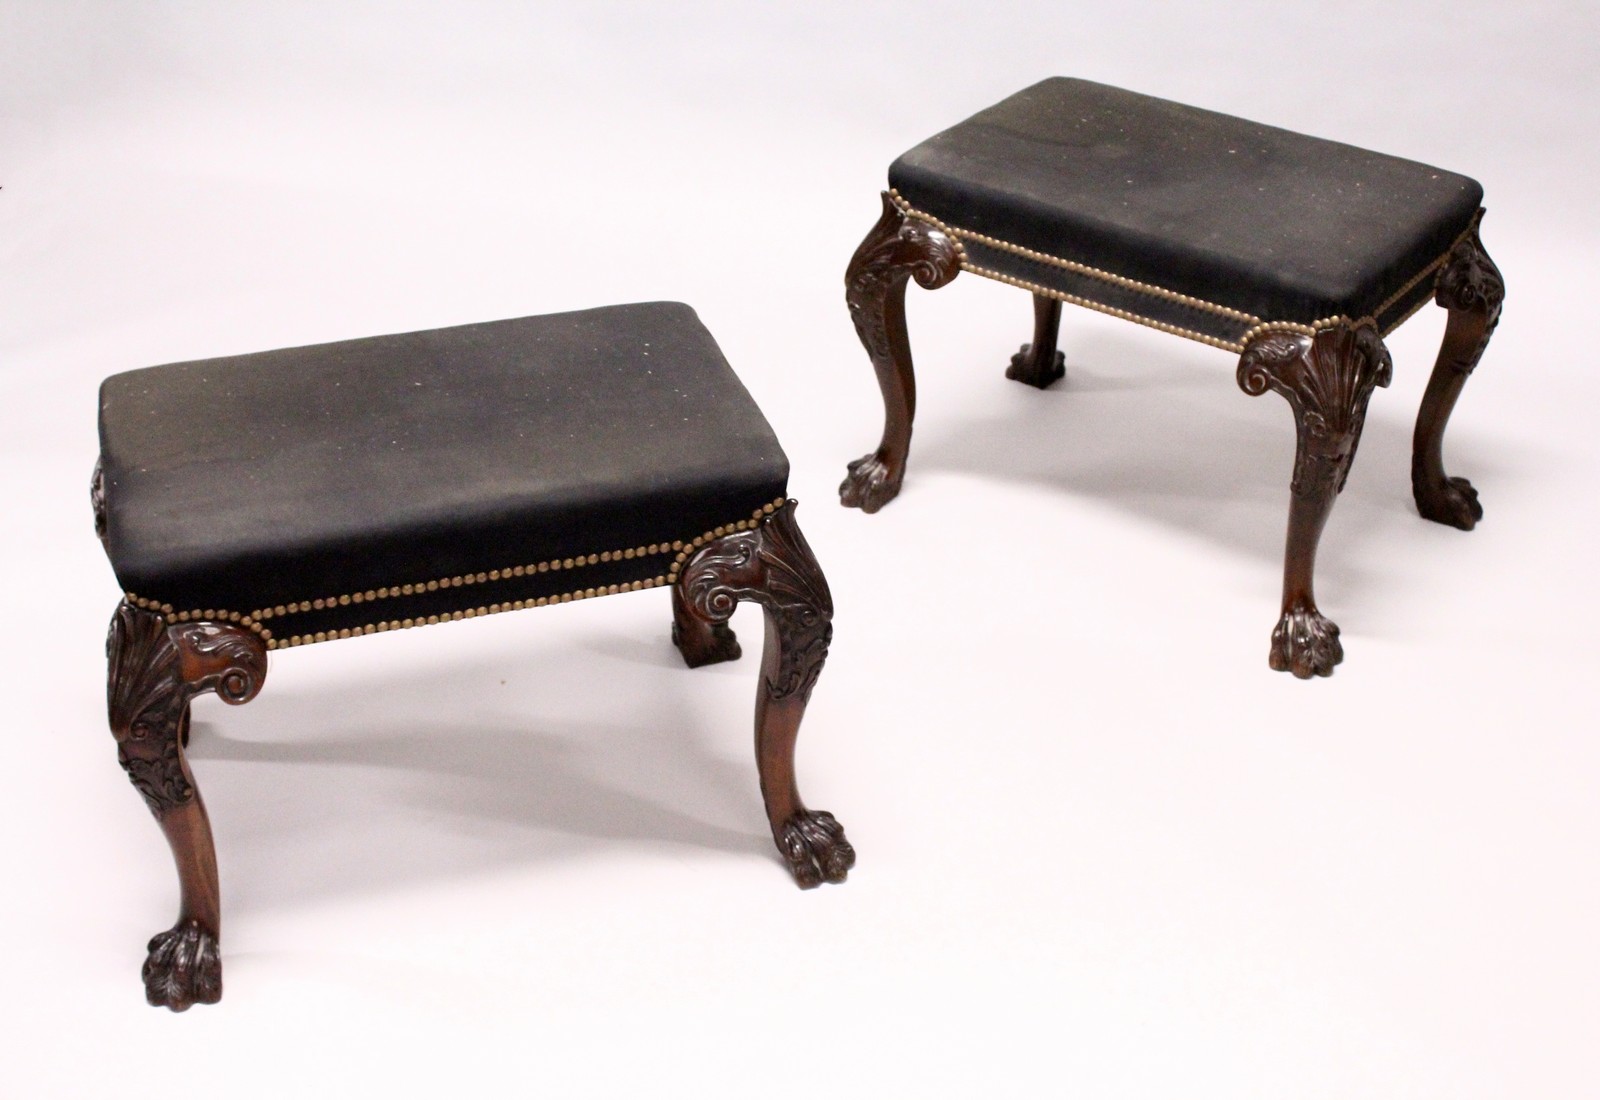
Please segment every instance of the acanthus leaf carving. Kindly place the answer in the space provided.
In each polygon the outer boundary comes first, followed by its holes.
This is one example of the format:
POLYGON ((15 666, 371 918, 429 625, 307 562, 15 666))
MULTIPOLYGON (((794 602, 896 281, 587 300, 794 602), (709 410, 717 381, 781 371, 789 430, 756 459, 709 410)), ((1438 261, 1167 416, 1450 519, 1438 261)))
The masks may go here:
POLYGON ((1505 295, 1504 281, 1497 267, 1486 253, 1475 228, 1456 243, 1440 272, 1435 286, 1435 301, 1442 307, 1453 310, 1481 311, 1497 317, 1505 295))
POLYGON ((1390 384, 1393 363, 1375 327, 1370 324, 1340 325, 1310 335, 1289 331, 1271 331, 1251 341, 1241 356, 1237 374, 1238 384, 1246 393, 1256 397, 1271 388, 1290 403, 1296 419, 1298 445, 1290 491, 1298 495, 1318 497, 1329 487, 1342 490, 1363 426, 1369 398, 1374 388, 1390 384))
POLYGON ((1474 370, 1499 321, 1505 293, 1504 281, 1500 271, 1486 252, 1475 228, 1456 243, 1440 272, 1435 287, 1435 302, 1453 313, 1480 314, 1483 319, 1482 331, 1463 355, 1452 357, 1450 366, 1465 376, 1474 370))
POLYGON ((193 697, 212 690, 232 705, 246 702, 258 692, 266 673, 265 645, 249 630, 229 624, 198 622, 168 626, 161 615, 122 602, 114 615, 108 637, 108 714, 121 765, 157 817, 194 799, 195 789, 181 753, 183 719, 193 697))
POLYGON ((754 530, 730 534, 707 545, 686 564, 677 583, 685 604, 696 617, 708 623, 725 623, 742 600, 759 604, 770 614, 781 640, 776 674, 767 677, 765 685, 769 698, 780 699, 797 694, 807 699, 825 662, 832 635, 832 601, 826 582, 792 516, 794 505, 791 501, 754 530))
POLYGON ((893 355, 883 304, 885 297, 911 277, 926 289, 937 289, 949 283, 960 271, 961 247, 953 238, 928 222, 907 217, 886 191, 882 196, 882 215, 852 257, 845 275, 847 303, 858 335, 875 364, 893 355))

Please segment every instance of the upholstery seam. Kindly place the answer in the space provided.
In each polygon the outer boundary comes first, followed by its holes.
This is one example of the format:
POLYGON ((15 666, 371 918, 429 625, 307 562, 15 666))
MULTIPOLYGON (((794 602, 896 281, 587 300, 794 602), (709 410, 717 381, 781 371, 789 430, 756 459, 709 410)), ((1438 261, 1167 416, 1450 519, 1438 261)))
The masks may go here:
POLYGON ((675 582, 683 562, 705 544, 738 531, 753 530, 788 502, 785 496, 754 510, 751 517, 721 525, 692 539, 658 543, 654 555, 678 551, 667 572, 642 580, 581 588, 557 594, 502 602, 448 612, 368 623, 353 627, 281 637, 265 624, 284 617, 409 596, 423 595, 449 588, 488 583, 545 572, 584 568, 598 564, 652 556, 648 547, 565 557, 540 563, 376 589, 307 601, 298 601, 244 613, 215 608, 175 611, 172 605, 125 592, 124 599, 132 605, 159 615, 167 626, 185 622, 233 623, 260 635, 269 650, 289 648, 312 643, 452 621, 656 587, 675 582))

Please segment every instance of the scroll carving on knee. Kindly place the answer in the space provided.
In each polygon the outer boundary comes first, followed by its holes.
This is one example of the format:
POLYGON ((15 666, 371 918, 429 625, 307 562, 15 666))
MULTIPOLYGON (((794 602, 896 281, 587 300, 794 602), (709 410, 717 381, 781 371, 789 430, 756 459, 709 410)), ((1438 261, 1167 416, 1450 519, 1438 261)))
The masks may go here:
POLYGON ((711 625, 725 624, 742 601, 761 605, 773 620, 780 640, 778 669, 763 671, 766 697, 776 701, 797 693, 807 701, 825 662, 832 633, 832 600, 827 584, 793 518, 795 504, 791 501, 757 528, 716 539, 691 558, 678 578, 676 591, 687 614, 696 622, 711 625))
POLYGON ((674 586, 672 599, 674 615, 671 637, 688 667, 693 668, 736 660, 742 656, 742 649, 735 633, 725 621, 707 620, 684 600, 680 589, 674 586))
POLYGON ((878 450, 850 463, 840 490, 842 504, 873 513, 897 495, 901 487, 915 409, 915 380, 904 311, 904 295, 907 281, 914 278, 924 289, 937 289, 949 283, 960 272, 961 244, 936 226, 922 219, 908 217, 886 191, 882 196, 882 215, 852 257, 845 275, 847 304, 857 333, 873 364, 885 405, 885 429, 878 450))
POLYGON ((806 889, 824 882, 844 882, 856 856, 839 823, 827 812, 807 809, 800 799, 794 776, 794 744, 803 712, 826 660, 832 636, 832 602, 827 583, 793 517, 793 500, 754 530, 730 534, 707 545, 687 563, 676 583, 684 606, 695 619, 708 623, 726 622, 741 601, 763 606, 768 624, 756 721, 757 755, 762 791, 774 840, 797 884, 806 889))

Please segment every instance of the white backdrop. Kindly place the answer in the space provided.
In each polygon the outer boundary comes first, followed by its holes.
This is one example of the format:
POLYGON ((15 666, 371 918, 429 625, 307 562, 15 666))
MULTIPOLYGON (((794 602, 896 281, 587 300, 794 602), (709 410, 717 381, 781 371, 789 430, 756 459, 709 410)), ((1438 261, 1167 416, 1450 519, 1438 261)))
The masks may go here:
POLYGON ((1597 380, 1582 325, 1593 309, 1600 90, 1591 64, 1600 18, 1593 3, 869 4, 0 3, 0 465, 4 497, 6 785, 0 1094, 11 1096, 617 1095, 1555 1098, 1593 1095, 1600 978, 1599 748, 1594 734, 1597 380), (748 741, 760 618, 737 615, 751 658, 690 674, 669 647, 667 597, 650 593, 277 654, 262 697, 238 711, 200 700, 192 758, 218 834, 225 916, 225 1001, 178 1017, 145 1007, 137 974, 145 938, 171 921, 177 889, 161 836, 118 768, 104 720, 102 634, 119 592, 93 535, 87 498, 98 380, 139 365, 658 297, 694 303, 786 443, 803 523, 835 589, 837 639, 799 744, 802 789, 844 821, 861 857, 848 885, 798 893, 769 849, 748 741), (1074 309, 1062 321, 1069 379, 1043 395, 1001 377, 1031 323, 1027 296, 969 276, 909 302, 922 398, 906 493, 877 517, 837 507, 843 465, 876 442, 882 406, 842 301, 842 273, 894 154, 1025 84, 1054 73, 1090 77, 1475 174, 1488 190, 1484 239, 1509 284, 1505 318, 1450 427, 1446 463, 1480 488, 1488 515, 1470 536, 1419 520, 1408 496, 1409 427, 1443 326, 1430 308, 1394 336, 1395 385, 1375 395, 1360 456, 1322 544, 1318 596, 1343 629, 1348 659, 1331 680, 1303 683, 1267 670, 1294 432, 1285 403, 1238 392, 1232 356, 1074 309))

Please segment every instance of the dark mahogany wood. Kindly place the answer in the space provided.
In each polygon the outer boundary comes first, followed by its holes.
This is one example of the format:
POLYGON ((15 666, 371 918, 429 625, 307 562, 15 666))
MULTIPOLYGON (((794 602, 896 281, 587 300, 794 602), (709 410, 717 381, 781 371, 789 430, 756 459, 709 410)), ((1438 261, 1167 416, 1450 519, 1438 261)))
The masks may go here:
POLYGON ((706 665, 736 660, 742 656, 742 649, 734 632, 726 621, 707 621, 697 617, 686 603, 680 587, 675 584, 672 590, 672 603, 674 618, 671 637, 688 667, 695 668, 706 665))
POLYGON ((1288 401, 1296 418, 1297 440, 1286 547, 1282 615, 1272 637, 1269 663, 1273 669, 1292 672, 1296 677, 1329 676, 1343 656, 1338 627, 1319 612, 1312 592, 1317 545, 1338 492, 1342 489, 1360 438, 1369 399, 1375 386, 1388 386, 1392 362, 1378 332, 1370 323, 1357 326, 1338 325, 1311 336, 1289 331, 1270 331, 1251 340, 1243 351, 1237 373, 1238 385, 1253 397, 1274 389, 1288 401))
POLYGON ((706 639, 713 627, 725 624, 741 600, 756 603, 765 610, 766 632, 755 718, 756 753, 762 794, 774 840, 796 882, 803 888, 844 881, 856 855, 832 814, 807 809, 799 796, 794 771, 794 747, 806 706, 827 655, 832 633, 832 601, 827 583, 794 518, 795 502, 790 501, 756 529, 728 535, 708 543, 685 564, 675 584, 676 638, 689 664, 704 663, 699 639, 685 647, 682 638, 706 639))
POLYGON ((912 358, 905 320, 904 299, 907 280, 913 278, 926 289, 936 289, 949 283, 960 271, 961 248, 953 239, 925 221, 906 217, 887 192, 882 194, 883 214, 853 255, 846 272, 846 298, 856 330, 873 364, 885 405, 885 429, 877 450, 851 463, 839 491, 842 504, 875 512, 900 492, 915 411, 916 394, 912 358))
POLYGON ((106 524, 106 506, 104 488, 104 479, 102 461, 97 459, 92 475, 90 489, 91 505, 93 510, 96 535, 104 547, 107 541, 106 524))
POLYGON ((1444 430, 1462 389, 1480 359, 1499 320, 1504 296, 1504 282, 1497 267, 1485 252, 1475 229, 1453 249, 1436 283, 1435 302, 1449 312, 1443 343, 1420 406, 1413 442, 1412 483, 1415 502, 1423 517, 1469 531, 1484 514, 1476 491, 1467 479, 1446 475, 1441 454, 1444 430))
POLYGON ((1005 377, 1041 389, 1046 388, 1064 376, 1064 355, 1057 348, 1061 303, 1059 299, 1035 293, 1033 297, 1035 324, 1032 342, 1024 345, 1012 358, 1005 377))
POLYGON ((175 926, 151 939, 142 972, 149 1003, 182 1012, 195 1003, 215 1003, 221 997, 220 908, 215 852, 209 819, 185 756, 190 700, 210 690, 232 705, 244 704, 258 694, 267 670, 266 646, 252 631, 229 623, 193 622, 167 625, 161 616, 123 602, 113 617, 108 638, 108 716, 118 747, 118 760, 156 818, 174 854, 181 889, 180 912, 175 926))

